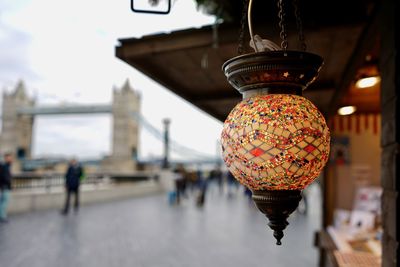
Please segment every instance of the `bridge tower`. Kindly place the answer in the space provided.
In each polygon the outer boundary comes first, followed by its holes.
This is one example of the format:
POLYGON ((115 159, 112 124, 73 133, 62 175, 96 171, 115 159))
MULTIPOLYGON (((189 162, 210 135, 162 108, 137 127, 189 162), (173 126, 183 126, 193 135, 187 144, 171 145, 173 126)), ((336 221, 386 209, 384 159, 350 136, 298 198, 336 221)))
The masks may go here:
POLYGON ((113 100, 112 105, 113 125, 112 150, 111 156, 104 160, 102 166, 104 171, 112 171, 114 172, 118 170, 119 172, 128 173, 136 170, 137 155, 138 151, 139 130, 138 123, 132 114, 140 112, 140 97, 139 93, 134 91, 131 87, 127 79, 121 89, 113 88, 113 100))
POLYGON ((19 114, 18 110, 22 108, 27 108, 35 106, 35 101, 27 95, 26 89, 23 81, 19 81, 15 88, 12 92, 8 93, 4 91, 3 93, 2 112, 2 129, 0 137, 0 153, 4 153, 8 152, 13 154, 18 159, 30 158, 31 156, 32 130, 34 120, 32 115, 24 114, 19 114))

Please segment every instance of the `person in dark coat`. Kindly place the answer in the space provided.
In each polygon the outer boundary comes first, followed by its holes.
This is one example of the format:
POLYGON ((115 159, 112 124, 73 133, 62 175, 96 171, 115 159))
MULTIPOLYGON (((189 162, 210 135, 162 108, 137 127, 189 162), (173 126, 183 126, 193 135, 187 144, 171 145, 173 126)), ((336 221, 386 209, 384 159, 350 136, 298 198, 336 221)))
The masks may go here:
POLYGON ((198 195, 196 199, 196 205, 199 207, 203 207, 205 203, 205 199, 207 191, 208 185, 208 181, 207 177, 204 177, 202 171, 199 169, 197 172, 197 187, 199 191, 198 195))
POLYGON ((4 155, 4 162, 0 162, 0 223, 4 223, 8 221, 7 218, 7 210, 10 197, 11 185, 11 181, 12 177, 11 172, 11 167, 13 159, 13 156, 9 153, 8 153, 4 155))
POLYGON ((74 209, 77 211, 79 207, 79 191, 80 181, 83 174, 83 172, 82 168, 76 159, 72 159, 69 164, 65 177, 66 195, 66 200, 64 208, 62 212, 62 214, 67 214, 69 211, 70 200, 71 194, 75 195, 74 209))
POLYGON ((200 177, 198 182, 199 194, 196 201, 196 205, 199 207, 203 207, 205 203, 205 199, 208 186, 208 182, 206 178, 204 178, 200 177))
POLYGON ((212 169, 209 175, 209 179, 208 179, 211 183, 211 181, 215 181, 217 184, 219 189, 219 193, 222 194, 223 192, 223 177, 222 172, 220 166, 221 165, 217 165, 213 170, 212 169))

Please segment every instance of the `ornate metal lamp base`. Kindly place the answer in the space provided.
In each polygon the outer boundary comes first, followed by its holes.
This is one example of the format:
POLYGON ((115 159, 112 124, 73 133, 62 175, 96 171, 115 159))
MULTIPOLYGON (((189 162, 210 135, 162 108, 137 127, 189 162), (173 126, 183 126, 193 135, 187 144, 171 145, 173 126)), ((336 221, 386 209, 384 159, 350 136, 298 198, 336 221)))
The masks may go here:
POLYGON ((258 208, 269 220, 268 226, 275 232, 273 234, 277 241, 276 245, 282 245, 281 240, 284 235, 283 231, 289 223, 288 224, 287 219, 292 212, 296 210, 301 199, 301 190, 280 190, 272 191, 266 190, 264 191, 253 191, 252 197, 258 208))
POLYGON ((300 95, 303 90, 316 79, 323 63, 323 59, 319 56, 315 54, 299 51, 267 51, 265 52, 251 53, 235 57, 225 62, 222 68, 230 84, 241 93, 244 94, 249 91, 263 90, 263 93, 283 93, 282 88, 286 93, 300 95))

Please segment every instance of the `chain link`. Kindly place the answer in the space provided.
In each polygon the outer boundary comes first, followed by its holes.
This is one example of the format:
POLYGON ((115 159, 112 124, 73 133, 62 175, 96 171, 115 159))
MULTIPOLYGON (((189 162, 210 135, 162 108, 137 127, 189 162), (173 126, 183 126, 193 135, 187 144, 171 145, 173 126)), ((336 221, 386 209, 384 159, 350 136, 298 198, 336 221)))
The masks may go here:
POLYGON ((286 14, 284 10, 284 1, 282 0, 278 0, 278 5, 279 13, 278 11, 279 22, 279 26, 281 30, 280 35, 281 40, 282 40, 281 44, 281 48, 284 50, 287 50, 288 46, 288 36, 287 29, 286 14))
MULTIPOLYGON (((284 51, 288 49, 288 25, 286 19, 286 8, 285 4, 286 4, 285 0, 278 0, 277 3, 279 12, 278 12, 280 32, 280 37, 282 41, 281 43, 281 47, 284 51)), ((248 4, 249 0, 243 0, 243 8, 241 20, 240 22, 239 41, 238 49, 237 50, 239 55, 245 53, 245 46, 244 42, 245 37, 246 21, 248 8, 248 4)), ((297 29, 299 33, 299 41, 301 50, 305 51, 307 47, 306 46, 302 20, 301 18, 301 14, 299 6, 299 0, 292 0, 294 8, 294 12, 296 20, 297 29)))
POLYGON ((306 46, 304 34, 303 30, 303 26, 302 22, 300 9, 298 0, 293 0, 294 11, 296 20, 297 29, 299 33, 299 38, 300 46, 301 50, 305 51, 307 47, 306 46))
POLYGON ((239 39, 239 43, 237 51, 239 55, 244 54, 245 50, 244 41, 245 38, 244 38, 246 26, 247 11, 248 7, 248 1, 250 0, 243 0, 243 8, 242 15, 240 23, 239 39))

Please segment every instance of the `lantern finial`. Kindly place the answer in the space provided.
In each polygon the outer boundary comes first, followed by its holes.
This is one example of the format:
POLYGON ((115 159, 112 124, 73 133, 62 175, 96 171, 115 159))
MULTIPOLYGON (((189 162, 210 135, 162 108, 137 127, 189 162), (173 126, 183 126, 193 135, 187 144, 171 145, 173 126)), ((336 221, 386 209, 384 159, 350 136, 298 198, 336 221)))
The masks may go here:
POLYGON ((255 190, 252 197, 258 208, 263 214, 265 214, 269 221, 268 226, 274 231, 273 235, 277 240, 276 244, 281 246, 281 240, 284 236, 283 231, 289 223, 288 224, 287 219, 292 212, 296 209, 301 199, 301 191, 297 190, 255 190))

